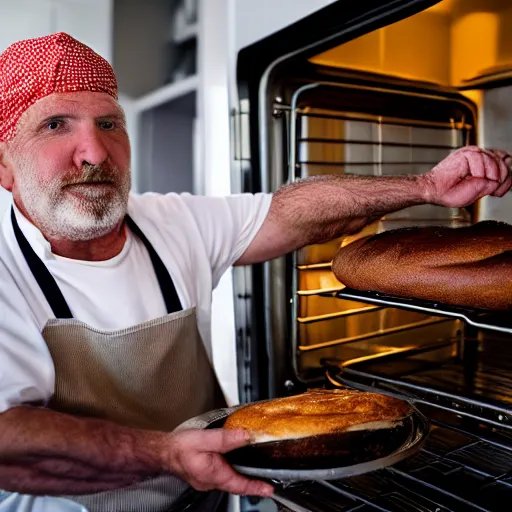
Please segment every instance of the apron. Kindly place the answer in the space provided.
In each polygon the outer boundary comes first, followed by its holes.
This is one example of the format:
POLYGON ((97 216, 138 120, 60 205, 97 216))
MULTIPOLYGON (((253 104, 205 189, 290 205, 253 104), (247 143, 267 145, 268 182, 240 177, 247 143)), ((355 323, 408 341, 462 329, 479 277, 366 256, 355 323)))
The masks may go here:
MULTIPOLYGON (((225 406, 224 397, 198 331, 195 307, 183 310, 171 276, 149 241, 129 216, 125 218, 128 227, 144 244, 150 256, 168 312, 166 316, 116 331, 105 331, 93 328, 74 318, 55 280, 42 261, 33 250, 20 229, 12 209, 11 218, 16 238, 29 267, 53 311, 55 318, 48 321, 42 333, 51 355, 55 368, 55 391, 49 403, 49 409, 78 416, 101 418, 129 427, 165 431, 171 431, 186 420, 210 410, 225 406)), ((166 512, 189 485, 174 475, 162 475, 125 488, 87 495, 65 496, 85 506, 90 512, 166 512)))

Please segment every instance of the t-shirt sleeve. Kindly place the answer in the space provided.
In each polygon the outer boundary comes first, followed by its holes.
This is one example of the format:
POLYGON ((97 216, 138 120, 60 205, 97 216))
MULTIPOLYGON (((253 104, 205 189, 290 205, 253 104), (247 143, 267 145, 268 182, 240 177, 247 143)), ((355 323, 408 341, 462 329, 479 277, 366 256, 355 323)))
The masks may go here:
POLYGON ((224 272, 240 258, 255 237, 262 225, 268 213, 272 197, 272 194, 241 194, 224 197, 210 197, 182 194, 182 198, 194 219, 199 231, 212 267, 213 285, 217 285, 224 272))
POLYGON ((6 266, 0 260, 0 412, 4 412, 11 407, 29 403, 45 404, 53 392, 54 380, 54 369, 49 351, 40 331, 33 314, 6 266))

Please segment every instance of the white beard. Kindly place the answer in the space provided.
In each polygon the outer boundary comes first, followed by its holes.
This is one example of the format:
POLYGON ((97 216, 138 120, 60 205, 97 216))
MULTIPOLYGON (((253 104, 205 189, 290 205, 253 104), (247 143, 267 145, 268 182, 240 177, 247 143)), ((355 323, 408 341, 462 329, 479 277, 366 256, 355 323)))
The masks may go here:
POLYGON ((116 183, 108 187, 99 186, 99 188, 75 186, 80 195, 73 195, 70 191, 74 187, 64 188, 70 181, 70 177, 56 179, 51 182, 41 183, 38 179, 36 170, 19 162, 16 183, 23 206, 33 222, 47 238, 72 241, 76 242, 93 240, 111 232, 126 214, 129 191, 131 186, 130 173, 126 172, 122 174, 114 168, 104 172, 100 166, 88 167, 80 172, 78 176, 74 173, 70 182, 99 181, 107 176, 116 183))

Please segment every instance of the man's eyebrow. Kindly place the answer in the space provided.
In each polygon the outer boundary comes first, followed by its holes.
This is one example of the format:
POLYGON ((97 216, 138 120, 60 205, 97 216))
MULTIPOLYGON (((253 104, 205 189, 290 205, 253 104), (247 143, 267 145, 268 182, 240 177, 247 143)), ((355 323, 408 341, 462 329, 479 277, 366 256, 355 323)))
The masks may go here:
POLYGON ((43 118, 38 122, 41 124, 57 119, 67 119, 65 118, 71 119, 75 119, 78 117, 75 115, 67 113, 66 114, 62 113, 64 114, 53 114, 43 118))
MULTIPOLYGON (((52 121, 58 119, 77 119, 80 117, 76 115, 68 113, 63 113, 59 114, 53 114, 45 117, 38 122, 38 124, 44 124, 52 121)), ((125 120, 125 115, 120 111, 111 111, 99 116, 94 117, 97 120, 108 119, 112 119, 125 120)))
POLYGON ((111 118, 116 119, 125 120, 125 116, 123 112, 121 111, 113 111, 96 117, 96 119, 102 119, 111 118))

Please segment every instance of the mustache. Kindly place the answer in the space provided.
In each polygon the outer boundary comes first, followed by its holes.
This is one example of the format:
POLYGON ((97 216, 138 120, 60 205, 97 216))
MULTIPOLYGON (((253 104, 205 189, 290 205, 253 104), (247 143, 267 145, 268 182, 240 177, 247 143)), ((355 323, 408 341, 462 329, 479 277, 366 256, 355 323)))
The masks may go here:
POLYGON ((63 179, 61 183, 63 187, 71 185, 95 183, 110 183, 114 184, 118 182, 119 178, 119 172, 117 168, 112 166, 108 166, 103 164, 97 165, 84 164, 80 170, 79 174, 75 173, 72 175, 63 179))

